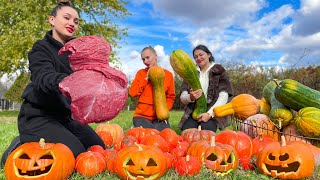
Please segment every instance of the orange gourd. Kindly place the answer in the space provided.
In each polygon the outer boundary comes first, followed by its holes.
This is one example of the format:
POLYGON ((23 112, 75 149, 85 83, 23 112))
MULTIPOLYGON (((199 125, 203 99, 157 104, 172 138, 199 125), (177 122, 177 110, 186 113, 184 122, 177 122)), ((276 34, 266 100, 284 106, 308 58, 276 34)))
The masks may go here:
POLYGON ((169 118, 169 111, 166 102, 166 97, 164 89, 164 83, 165 73, 163 69, 159 66, 153 66, 155 67, 151 67, 148 72, 148 77, 151 81, 153 88, 153 95, 156 114, 158 120, 168 120, 169 118))
POLYGON ((238 118, 242 120, 244 120, 250 116, 259 113, 260 109, 259 101, 253 96, 248 94, 240 94, 232 99, 231 102, 228 103, 224 105, 216 107, 213 109, 215 117, 223 117, 229 115, 233 115, 238 118))

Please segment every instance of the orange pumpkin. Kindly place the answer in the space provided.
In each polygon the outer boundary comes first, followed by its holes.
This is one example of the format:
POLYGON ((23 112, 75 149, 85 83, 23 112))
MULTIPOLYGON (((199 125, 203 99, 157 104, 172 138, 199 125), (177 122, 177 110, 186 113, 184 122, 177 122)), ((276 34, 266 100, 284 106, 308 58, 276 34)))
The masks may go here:
POLYGON ((210 130, 202 130, 200 125, 198 128, 192 128, 186 129, 181 132, 181 136, 182 136, 184 141, 186 141, 191 144, 193 142, 195 142, 201 140, 205 140, 210 141, 210 138, 215 135, 215 132, 214 132, 210 130))
POLYGON ((315 164, 315 160, 314 159, 313 154, 309 148, 301 143, 297 143, 291 142, 290 144, 286 144, 285 137, 281 135, 281 142, 270 143, 262 149, 257 157, 256 163, 258 168, 260 172, 266 175, 270 176, 274 178, 287 179, 301 179, 306 178, 312 176, 315 164))
POLYGON ((103 124, 99 124, 96 128, 95 131, 97 132, 101 131, 105 131, 109 132, 112 136, 113 140, 113 144, 115 142, 117 138, 123 136, 123 130, 121 126, 117 124, 101 123, 103 124))
POLYGON ((256 137, 260 134, 271 136, 277 141, 279 140, 279 131, 272 121, 271 121, 267 115, 263 114, 256 114, 249 117, 241 123, 240 127, 240 131, 241 131, 249 135, 251 138, 255 138, 256 137))
POLYGON ((235 149, 230 145, 215 142, 215 138, 216 137, 212 136, 210 141, 211 142, 202 140, 192 143, 187 152, 187 154, 195 157, 199 160, 203 162, 207 168, 211 169, 215 175, 219 176, 223 176, 227 174, 237 168, 239 163, 239 158, 237 153, 235 149))
POLYGON ((252 140, 253 150, 253 156, 257 156, 264 147, 268 144, 272 142, 276 142, 278 141, 274 140, 272 136, 262 135, 264 134, 260 134, 252 140))
POLYGON ((213 109, 214 115, 217 117, 222 117, 230 115, 233 115, 239 119, 244 120, 250 116, 259 113, 260 109, 259 101, 253 96, 248 94, 240 94, 232 99, 231 102, 228 103, 224 105, 216 107, 213 109))
POLYGON ((136 127, 129 129, 125 134, 126 136, 129 135, 136 137, 136 138, 138 142, 139 143, 140 143, 143 137, 150 135, 156 135, 160 133, 157 129, 149 128, 137 127, 136 127))
POLYGON ((169 111, 166 102, 166 97, 165 93, 164 84, 165 73, 163 69, 159 66, 154 66, 150 68, 148 72, 148 77, 151 81, 153 89, 154 106, 156 111, 156 115, 158 120, 168 120, 169 118, 169 111))
POLYGON ((92 177, 106 170, 107 164, 105 157, 101 154, 97 152, 87 151, 88 152, 84 152, 78 155, 76 159, 76 163, 75 168, 77 172, 84 176, 88 178, 92 177))
POLYGON ((17 148, 9 155, 5 164, 5 175, 7 180, 17 179, 24 180, 31 179, 35 180, 50 179, 59 179, 66 180, 71 174, 74 168, 75 164, 75 160, 74 156, 72 152, 68 147, 63 144, 59 143, 45 143, 42 137, 39 142, 31 142, 23 144, 17 148))
POLYGON ((117 154, 114 161, 114 166, 116 174, 122 179, 130 179, 128 180, 137 179, 148 179, 152 180, 154 179, 158 179, 163 176, 167 169, 167 161, 166 157, 163 152, 159 149, 155 147, 142 145, 143 144, 135 144, 135 145, 121 149, 117 154))
POLYGON ((215 137, 216 142, 223 143, 221 144, 226 144, 230 145, 235 148, 239 156, 240 163, 244 169, 254 169, 253 165, 250 162, 251 158, 253 154, 252 140, 251 137, 244 133, 240 131, 236 132, 231 130, 224 130, 215 137))
POLYGON ((177 173, 184 176, 190 176, 198 174, 201 170, 201 168, 202 164, 200 160, 199 160, 193 156, 188 155, 185 157, 180 157, 174 164, 174 168, 177 173))
POLYGON ((113 143, 113 138, 110 132, 106 131, 100 131, 96 132, 103 141, 106 147, 112 146, 114 142, 113 143))

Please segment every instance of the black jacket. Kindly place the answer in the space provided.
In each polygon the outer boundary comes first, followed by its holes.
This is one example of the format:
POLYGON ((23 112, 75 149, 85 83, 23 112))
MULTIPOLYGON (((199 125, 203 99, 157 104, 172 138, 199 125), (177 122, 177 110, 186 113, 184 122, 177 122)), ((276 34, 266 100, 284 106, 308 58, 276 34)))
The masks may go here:
POLYGON ((69 53, 64 54, 59 57, 58 52, 63 46, 59 41, 55 40, 52 36, 52 31, 48 31, 42 40, 38 40, 33 46, 31 50, 28 55, 29 65, 29 69, 31 72, 31 82, 27 86, 22 96, 26 103, 30 103, 35 108, 43 110, 45 113, 64 116, 65 115, 70 114, 70 103, 68 98, 64 97, 58 88, 58 84, 67 76, 73 72, 70 67, 68 57, 69 53))

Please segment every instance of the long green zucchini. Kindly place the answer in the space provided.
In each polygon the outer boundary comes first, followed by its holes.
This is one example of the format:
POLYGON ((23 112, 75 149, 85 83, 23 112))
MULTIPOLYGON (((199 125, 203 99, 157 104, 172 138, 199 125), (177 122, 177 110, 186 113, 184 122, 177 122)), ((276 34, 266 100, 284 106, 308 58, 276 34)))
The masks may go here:
MULTIPOLYGON (((170 63, 173 69, 193 90, 196 90, 201 89, 201 86, 196 68, 191 58, 187 53, 182 50, 174 50, 170 55, 170 63)), ((204 93, 203 92, 201 96, 196 102, 195 108, 192 114, 192 118, 197 120, 199 115, 206 112, 207 110, 207 104, 204 93)))
POLYGON ((284 79, 286 80, 279 81, 275 81, 277 85, 275 89, 275 96, 277 100, 286 106, 296 111, 298 111, 303 108, 306 107, 315 107, 320 109, 320 92, 316 90, 302 84, 294 80, 290 79, 284 79))

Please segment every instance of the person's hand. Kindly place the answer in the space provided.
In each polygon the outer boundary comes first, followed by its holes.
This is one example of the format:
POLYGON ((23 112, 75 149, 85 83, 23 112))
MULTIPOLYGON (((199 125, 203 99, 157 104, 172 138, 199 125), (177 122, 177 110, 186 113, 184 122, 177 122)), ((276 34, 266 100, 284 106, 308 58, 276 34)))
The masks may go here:
POLYGON ((207 122, 210 118, 211 120, 211 115, 208 113, 203 113, 199 115, 198 118, 198 122, 207 122))
POLYGON ((200 98, 202 94, 202 89, 200 89, 193 91, 191 88, 190 94, 190 98, 193 102, 194 101, 200 98))

